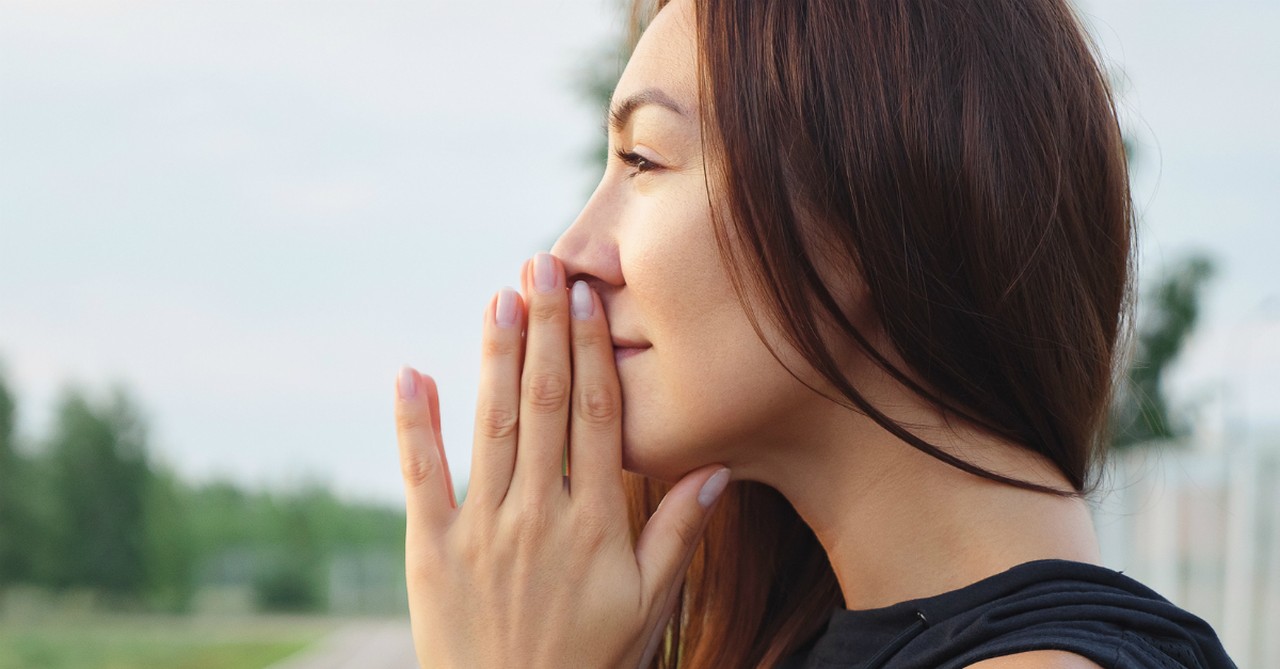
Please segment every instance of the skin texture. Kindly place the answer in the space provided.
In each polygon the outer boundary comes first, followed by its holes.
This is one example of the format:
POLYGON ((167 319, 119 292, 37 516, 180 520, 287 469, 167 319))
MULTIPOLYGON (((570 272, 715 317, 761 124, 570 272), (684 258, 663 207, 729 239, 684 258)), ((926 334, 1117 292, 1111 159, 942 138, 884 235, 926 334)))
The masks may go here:
POLYGON ((994 658, 970 665, 971 669, 1101 669, 1099 665, 1081 656, 1071 653, 1060 651, 1035 651, 994 658))
POLYGON ((654 167, 642 172, 611 155, 604 177, 572 226, 564 232, 550 252, 566 261, 571 277, 586 280, 601 293, 615 337, 651 342, 652 348, 619 364, 624 403, 623 459, 627 469, 672 482, 694 467, 742 452, 745 443, 774 443, 790 430, 775 418, 798 410, 809 392, 776 363, 754 333, 717 258, 704 177, 694 78, 692 28, 686 13, 663 10, 639 44, 616 89, 614 103, 652 86, 665 92, 688 113, 685 117, 655 104, 639 108, 623 132, 611 137, 611 148, 638 153, 654 167), (725 388, 734 388, 733 402, 724 401, 725 388), (759 439, 766 430, 773 438, 759 439))
POLYGON ((662 625, 713 502, 700 494, 729 479, 720 466, 703 467, 683 478, 670 492, 633 545, 622 492, 619 389, 608 329, 598 297, 582 284, 578 291, 585 309, 571 318, 562 265, 545 253, 523 272, 527 303, 511 290, 495 298, 486 309, 480 395, 478 400, 471 486, 465 506, 455 506, 441 437, 438 390, 432 378, 405 367, 397 378, 395 412, 407 502, 406 575, 415 648, 422 667, 639 667, 654 655, 662 625), (567 436, 572 464, 572 485, 567 485, 560 469, 567 436), (506 328, 496 321, 498 312, 513 314, 515 322, 506 328), (545 290, 529 275, 545 273, 545 290))
MULTIPOLYGON (((759 340, 721 265, 711 224, 698 118, 692 1, 678 0, 662 10, 644 34, 614 92, 615 104, 644 89, 659 88, 683 110, 683 115, 653 104, 638 108, 623 131, 610 134, 610 148, 638 154, 645 162, 631 166, 611 154, 602 180, 583 210, 552 248, 557 287, 546 293, 535 291, 526 262, 515 328, 495 325, 496 297, 487 308, 471 482, 465 506, 454 508, 440 442, 437 394, 431 377, 410 371, 398 387, 396 413, 408 500, 407 570, 415 641, 423 667, 573 666, 636 667, 652 656, 658 626, 707 517, 696 492, 724 464, 736 479, 763 481, 785 495, 827 549, 849 609, 873 608, 956 589, 1032 559, 1053 558, 1100 562, 1086 504, 1007 486, 966 474, 904 444, 868 419, 818 396, 792 377, 759 340), (626 533, 621 468, 677 484, 634 547, 626 533), (567 287, 577 279, 593 288, 594 316, 584 321, 570 319, 567 287), (609 338, 644 342, 650 347, 615 362, 609 338), (572 476, 571 493, 560 479, 561 452, 567 439, 572 476)), ((850 342, 833 342, 851 382, 882 410, 930 442, 997 473, 1067 489, 1067 481, 1042 457, 937 414, 863 357, 850 342)), ((983 669, 1097 666, 1071 653, 1034 651, 978 663, 983 669)), ((860 317, 857 324, 900 369, 905 368, 862 305, 859 285, 839 290, 860 317)), ((766 337, 787 365, 816 387, 833 392, 761 318, 766 337)))

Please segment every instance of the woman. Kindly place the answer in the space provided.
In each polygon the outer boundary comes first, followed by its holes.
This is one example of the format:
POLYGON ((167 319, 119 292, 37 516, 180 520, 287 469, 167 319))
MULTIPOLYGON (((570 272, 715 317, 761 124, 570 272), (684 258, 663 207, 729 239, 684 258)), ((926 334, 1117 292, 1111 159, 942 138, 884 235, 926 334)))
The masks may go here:
POLYGON ((1104 423, 1130 320, 1134 241, 1125 160, 1110 92, 1077 21, 1062 0, 677 0, 659 4, 616 87, 609 119, 611 158, 594 196, 551 251, 524 264, 521 294, 502 290, 487 307, 471 481, 465 505, 456 506, 442 446, 435 381, 406 367, 397 382, 397 424, 408 499, 407 574, 416 647, 423 667, 1232 667, 1209 626, 1129 578, 1101 566, 1085 496, 1107 437, 1104 423))

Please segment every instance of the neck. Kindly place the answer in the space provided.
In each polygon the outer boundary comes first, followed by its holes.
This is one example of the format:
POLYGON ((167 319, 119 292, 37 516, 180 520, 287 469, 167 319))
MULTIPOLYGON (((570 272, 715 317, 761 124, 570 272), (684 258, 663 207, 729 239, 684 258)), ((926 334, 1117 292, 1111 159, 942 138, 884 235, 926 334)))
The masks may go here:
MULTIPOLYGON (((770 473, 788 478, 756 477, 779 490, 813 530, 827 552, 849 609, 874 608, 951 591, 1031 560, 1055 558, 1094 563, 1101 561, 1088 508, 1082 500, 1026 490, 966 473, 904 443, 864 417, 841 410, 826 421, 809 422, 810 435, 786 450, 787 465, 764 468, 770 473)), ((1051 462, 1031 450, 966 431, 909 428, 928 442, 988 470, 1022 480, 1070 491, 1068 482, 1051 462)))

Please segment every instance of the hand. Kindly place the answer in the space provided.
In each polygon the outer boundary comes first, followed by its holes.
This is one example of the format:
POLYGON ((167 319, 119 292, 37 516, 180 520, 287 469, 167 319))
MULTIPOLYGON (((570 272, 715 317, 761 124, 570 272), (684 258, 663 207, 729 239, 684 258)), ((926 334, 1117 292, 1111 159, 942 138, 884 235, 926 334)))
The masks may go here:
POLYGON ((541 254, 522 268, 522 285, 527 298, 527 336, 522 340, 526 300, 509 288, 491 300, 485 314, 482 360, 470 486, 463 506, 457 507, 441 439, 438 392, 433 378, 404 367, 397 382, 396 423, 407 498, 406 571, 412 627, 418 660, 424 668, 474 669, 522 667, 631 669, 647 665, 656 652, 682 580, 713 503, 729 479, 729 470, 713 465, 690 472, 672 488, 634 544, 628 527, 621 463, 621 395, 609 330, 599 298, 585 283, 566 291, 563 266, 552 255, 541 254), (562 460, 567 444, 570 474, 563 477, 562 460))

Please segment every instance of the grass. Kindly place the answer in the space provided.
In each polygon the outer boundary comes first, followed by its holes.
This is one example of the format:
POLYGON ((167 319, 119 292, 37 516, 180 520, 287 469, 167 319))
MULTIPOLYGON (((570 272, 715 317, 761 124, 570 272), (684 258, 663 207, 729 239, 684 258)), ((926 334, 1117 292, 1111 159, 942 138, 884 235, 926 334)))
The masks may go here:
POLYGON ((0 621, 0 669, 262 669, 314 643, 335 626, 331 620, 311 618, 263 616, 223 617, 88 614, 23 620, 10 616, 0 621))

